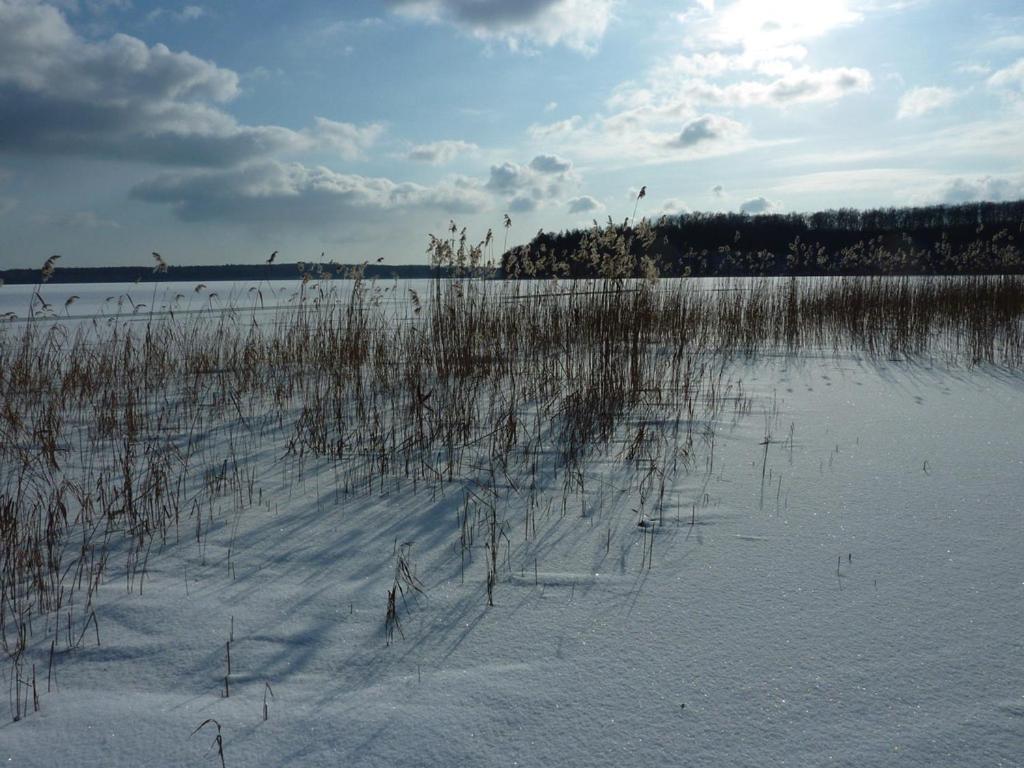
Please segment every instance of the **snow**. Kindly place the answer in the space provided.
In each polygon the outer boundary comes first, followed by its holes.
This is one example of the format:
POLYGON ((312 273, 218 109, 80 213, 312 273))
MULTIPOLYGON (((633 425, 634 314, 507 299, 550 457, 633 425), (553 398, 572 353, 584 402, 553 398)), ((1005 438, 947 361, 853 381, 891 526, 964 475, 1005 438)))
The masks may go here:
MULTIPOLYGON (((754 400, 750 415, 717 423, 712 471, 703 456, 670 487, 668 510, 637 527, 636 501, 619 492, 625 468, 612 455, 596 458, 607 492, 562 514, 558 502, 536 515, 537 539, 524 542, 522 502, 508 496, 510 550, 488 608, 482 536, 464 570, 457 543, 464 486, 454 481, 441 496, 407 487, 381 495, 339 495, 330 462, 308 458, 299 474, 274 445, 250 456, 262 502, 214 521, 202 546, 187 534, 151 555, 141 588, 112 573, 98 594, 98 636, 57 657, 54 691, 42 694, 40 711, 0 724, 0 759, 17 766, 132 766, 219 765, 212 724, 192 734, 209 717, 220 722, 226 766, 335 766, 902 765, 1015 766, 1024 764, 1024 449, 1024 378, 1005 369, 944 367, 828 355, 738 363, 729 373, 754 400), (405 541, 424 593, 397 599, 401 630, 387 646, 383 621, 398 548, 405 541), (224 697, 225 651, 232 629, 230 697, 224 697), (652 565, 642 564, 653 537, 652 565)), ((49 642, 29 651, 44 692, 49 642)))

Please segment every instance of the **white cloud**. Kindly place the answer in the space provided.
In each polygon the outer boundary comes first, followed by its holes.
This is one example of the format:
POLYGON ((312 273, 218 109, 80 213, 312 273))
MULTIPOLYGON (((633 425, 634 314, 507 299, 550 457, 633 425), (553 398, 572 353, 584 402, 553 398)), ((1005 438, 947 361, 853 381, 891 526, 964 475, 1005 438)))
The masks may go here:
POLYGON ((569 137, 583 125, 583 118, 579 115, 575 115, 569 118, 549 124, 537 124, 531 125, 528 129, 528 133, 534 140, 541 141, 549 139, 556 141, 569 137))
POLYGON ((507 207, 509 211, 523 213, 532 211, 536 209, 539 201, 534 197, 523 194, 519 194, 507 202, 507 207))
POLYGON ((727 5, 695 19, 688 16, 683 19, 685 51, 654 67, 645 86, 653 97, 737 106, 784 105, 795 102, 831 101, 851 93, 870 91, 873 79, 868 71, 855 67, 837 67, 815 70, 803 64, 808 55, 807 44, 837 29, 861 22, 864 13, 843 0, 794 0, 772 3, 755 0, 735 0, 727 5), (749 73, 744 80, 723 83, 714 81, 733 78, 742 73, 749 73))
POLYGON ((665 200, 659 209, 659 214, 667 216, 676 216, 682 214, 688 213, 692 210, 686 202, 676 198, 670 198, 665 200))
POLYGON ((384 130, 380 124, 372 124, 361 126, 344 122, 337 122, 321 117, 315 117, 313 137, 322 147, 337 152, 343 159, 351 160, 363 158, 365 150, 374 144, 384 130))
MULTIPOLYGON (((858 145, 850 144, 838 149, 787 155, 774 160, 772 164, 787 166, 810 166, 822 168, 855 164, 865 166, 870 163, 890 165, 890 170, 878 168, 879 172, 887 173, 900 165, 922 167, 932 166, 936 157, 947 159, 956 158, 962 163, 974 161, 982 157, 988 162, 1002 163, 1006 167, 1016 167, 1021 161, 1020 137, 1024 131, 1024 114, 1011 114, 1001 119, 988 118, 954 125, 936 130, 921 130, 903 135, 895 135, 882 146, 875 143, 858 145)), ((847 182, 842 179, 828 182, 841 189, 847 182)), ((860 171, 867 172, 874 170, 868 165, 860 171)), ((878 188, 883 190, 887 188, 883 182, 878 188)))
POLYGON ((990 74, 992 70, 990 66, 972 63, 957 66, 957 72, 964 74, 975 75, 986 75, 990 74))
POLYGON ((674 103, 681 108, 699 104, 710 104, 735 107, 766 106, 784 107, 794 103, 825 102, 834 101, 850 94, 869 92, 873 86, 873 78, 869 72, 861 68, 844 67, 815 70, 804 67, 792 68, 784 75, 765 80, 745 79, 724 84, 714 83, 707 79, 689 76, 683 71, 662 68, 655 73, 661 81, 653 90, 642 90, 632 93, 620 91, 612 103, 633 100, 652 102, 658 100, 657 94, 662 94, 660 103, 664 106, 674 103))
POLYGON ((29 1, 2 0, 0 8, 0 85, 31 93, 44 93, 51 98, 117 100, 135 100, 147 93, 150 103, 202 101, 225 102, 238 94, 238 78, 235 73, 186 53, 174 53, 161 43, 151 47, 136 38, 122 34, 94 43, 77 36, 56 8, 29 1))
POLYGON ((670 146, 686 149, 702 143, 721 141, 725 141, 743 136, 745 129, 741 124, 733 120, 717 115, 705 114, 686 123, 679 134, 669 142, 670 146))
POLYGON ((383 130, 375 125, 360 127, 318 118, 312 129, 297 131, 278 126, 252 126, 240 124, 221 106, 239 95, 239 75, 188 53, 172 51, 162 44, 150 45, 122 33, 93 43, 77 34, 57 9, 31 0, 0 0, 0 144, 6 151, 43 154, 77 154, 161 164, 224 167, 280 153, 328 149, 350 159, 360 156, 383 130))
POLYGON ((567 203, 569 213, 575 214, 597 212, 604 208, 603 204, 594 197, 587 195, 571 198, 567 203))
POLYGON ((533 125, 529 130, 531 137, 575 154, 586 160, 612 164, 634 165, 721 156, 743 151, 757 145, 748 135, 747 128, 737 121, 718 115, 692 113, 683 105, 652 105, 622 110, 606 116, 599 115, 586 122, 576 119, 549 125, 533 125))
POLYGON ((568 190, 578 186, 579 180, 572 168, 572 162, 553 155, 537 155, 528 166, 507 161, 497 165, 492 165, 485 188, 496 195, 508 199, 513 210, 524 211, 532 210, 542 201, 559 198, 568 190))
POLYGON ((988 86, 994 90, 1001 92, 1014 98, 1024 97, 1024 58, 1022 58, 1007 67, 997 71, 990 76, 987 81, 988 86))
MULTIPOLYGON (((886 198, 896 205, 929 205, 939 203, 960 203, 986 200, 997 202, 1024 198, 1024 175, 965 177, 960 175, 939 173, 930 168, 897 166, 825 171, 796 175, 773 184, 771 194, 817 201, 843 199, 836 196, 837 190, 862 199, 875 201, 870 205, 879 205, 886 198)), ((812 205, 819 208, 823 207, 820 202, 812 205)))
POLYGON ((835 67, 817 70, 803 64, 809 54, 807 44, 834 31, 861 22, 865 11, 844 0, 794 0, 771 3, 760 0, 735 0, 721 8, 697 17, 687 13, 681 20, 684 28, 684 51, 651 69, 644 86, 651 98, 693 104, 715 104, 741 107, 759 105, 783 106, 798 102, 832 101, 852 93, 865 92, 871 89, 874 80, 869 72, 859 67, 835 67))
POLYGON ((555 101, 550 101, 545 105, 544 110, 546 112, 552 112, 558 108, 558 103, 555 101))
POLYGON ((816 69, 806 65, 808 43, 838 29, 858 23, 869 9, 839 0, 797 0, 785 3, 770 3, 759 0, 735 0, 730 3, 698 3, 680 16, 684 31, 681 51, 649 69, 642 77, 619 84, 606 101, 604 113, 530 126, 529 133, 534 140, 572 152, 581 160, 630 163, 658 163, 728 155, 764 145, 752 137, 741 117, 708 114, 761 106, 788 109, 797 104, 828 103, 873 89, 873 75, 862 67, 840 66, 816 69))
POLYGON ((743 201, 740 206, 740 212, 752 215, 768 214, 776 212, 781 207, 779 203, 769 200, 762 196, 743 201))
POLYGON ((820 171, 795 175, 781 180, 773 185, 772 193, 793 196, 821 198, 834 195, 839 190, 848 194, 853 193, 877 198, 880 194, 892 195, 894 190, 898 190, 897 198, 902 197, 908 200, 910 195, 916 195, 930 184, 934 186, 935 174, 931 171, 910 167, 869 167, 853 169, 820 171))
POLYGON ((899 101, 899 106, 897 116, 900 119, 919 117, 929 112, 946 107, 956 99, 958 94, 951 88, 930 86, 914 88, 903 94, 899 101))
POLYGON ((171 206, 178 217, 185 221, 217 220, 258 225, 271 225, 278 223, 330 225, 404 209, 436 209, 451 214, 478 212, 488 206, 489 200, 476 180, 455 175, 434 186, 395 182, 389 179, 339 173, 324 167, 274 161, 263 161, 234 169, 166 174, 134 186, 132 196, 138 200, 171 206))
POLYGON ((1024 50, 1024 35, 1018 34, 1012 35, 1002 35, 985 42, 983 46, 984 48, 997 51, 1007 51, 1024 50))
POLYGON ((374 17, 364 17, 358 20, 352 19, 342 19, 331 22, 325 25, 319 25, 314 33, 317 37, 326 38, 337 36, 341 34, 349 33, 382 27, 385 23, 382 18, 374 17))
POLYGON ((77 14, 85 10, 93 14, 101 14, 112 9, 124 11, 132 7, 132 0, 51 0, 50 4, 72 13, 77 14))
POLYGON ((204 7, 197 5, 185 5, 180 10, 176 10, 160 7, 149 12, 146 17, 147 22, 154 22, 162 18, 168 18, 174 21, 181 22, 185 22, 197 20, 204 17, 209 16, 209 11, 204 7))
POLYGON ((986 201, 996 202, 1017 200, 1024 198, 1024 176, 1012 177, 1003 177, 986 176, 974 179, 955 178, 942 186, 934 196, 941 202, 954 204, 959 203, 986 201))
POLYGON ((834 101, 850 94, 869 92, 874 84, 870 72, 861 68, 842 67, 819 70, 797 69, 786 75, 768 83, 748 82, 727 86, 724 90, 727 104, 731 102, 742 106, 760 104, 780 106, 792 103, 834 101))
POLYGON ((563 174, 569 172, 572 168, 572 162, 554 155, 539 155, 534 157, 530 164, 530 168, 538 173, 547 174, 563 174))
POLYGON ((491 166, 489 180, 487 184, 488 189, 498 193, 510 193, 529 185, 535 176, 529 168, 512 162, 506 161, 499 165, 491 166))
POLYGON ((428 163, 434 165, 445 165, 463 156, 478 154, 479 147, 475 144, 459 140, 443 140, 435 142, 413 146, 405 157, 410 160, 428 163))
POLYGON ((470 0, 385 0, 395 11, 408 17, 434 23, 450 23, 480 39, 502 41, 514 50, 532 46, 554 46, 560 44, 585 53, 593 53, 603 37, 611 20, 615 0, 470 0))
POLYGON ((735 0, 698 18, 687 14, 680 17, 689 48, 697 50, 708 49, 719 51, 739 50, 747 62, 745 69, 753 69, 760 65, 802 57, 806 55, 805 44, 837 29, 855 24, 862 20, 864 14, 844 0, 788 0, 784 2, 765 2, 761 0, 735 0))

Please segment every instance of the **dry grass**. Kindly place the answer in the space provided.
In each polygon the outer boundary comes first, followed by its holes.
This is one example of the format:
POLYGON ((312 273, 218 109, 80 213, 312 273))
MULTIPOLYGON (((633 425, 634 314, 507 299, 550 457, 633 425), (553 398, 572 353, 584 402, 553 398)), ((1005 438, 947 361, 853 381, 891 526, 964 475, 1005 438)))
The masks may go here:
MULTIPOLYGON (((714 441, 705 425, 750 409, 740 384, 729 375, 733 361, 761 354, 855 353, 870 359, 938 358, 953 364, 1024 366, 1024 281, 1019 277, 761 279, 707 285, 697 281, 626 280, 611 254, 609 278, 583 282, 497 282, 478 278, 487 241, 471 248, 454 230, 431 244, 435 263, 461 270, 465 277, 435 281, 428 295, 399 296, 398 289, 367 283, 357 272, 345 291, 323 276, 305 274, 291 307, 257 323, 254 305, 179 317, 151 316, 143 328, 123 317, 73 327, 32 322, 0 327, 0 643, 11 661, 12 714, 23 716, 27 694, 24 654, 33 638, 66 650, 87 641, 90 622, 100 638, 93 603, 99 585, 117 575, 129 590, 143 591, 150 553, 170 542, 192 539, 201 554, 210 524, 260 503, 254 456, 266 446, 284 445, 281 473, 299 479, 309 456, 331 460, 338 495, 409 491, 437 495, 454 485, 466 494, 458 532, 464 560, 478 539, 486 551, 488 603, 508 555, 511 526, 498 501, 512 492, 527 500, 524 539, 535 537, 543 474, 560 482, 562 515, 574 503, 585 517, 594 494, 587 461, 599 455, 631 467, 639 521, 661 521, 672 475, 692 468, 699 448, 714 441)), ((386 638, 399 628, 396 599, 417 583, 402 552, 389 598, 386 638)))

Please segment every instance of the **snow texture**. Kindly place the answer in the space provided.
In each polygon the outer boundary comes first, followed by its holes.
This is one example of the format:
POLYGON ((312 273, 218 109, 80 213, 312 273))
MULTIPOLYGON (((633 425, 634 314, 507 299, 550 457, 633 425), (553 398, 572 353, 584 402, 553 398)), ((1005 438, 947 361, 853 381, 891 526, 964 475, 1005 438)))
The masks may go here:
MULTIPOLYGON (((53 690, 21 721, 0 723, 0 759, 14 766, 218 766, 213 725, 192 733, 208 717, 221 723, 226 766, 578 766, 675 765, 1018 766, 1024 759, 1024 519, 1024 396, 1021 376, 996 369, 948 369, 829 356, 799 360, 766 359, 732 371, 754 398, 754 411, 734 424, 718 424, 712 466, 706 455, 670 489, 668 510, 639 526, 630 501, 616 493, 624 467, 606 457, 603 495, 586 509, 540 509, 535 540, 524 541, 521 520, 511 519, 510 553, 502 564, 493 607, 486 607, 484 553, 479 545, 464 568, 456 545, 462 490, 456 482, 432 499, 429 492, 339 497, 328 462, 307 461, 301 478, 278 467, 279 445, 253 455, 263 503, 213 525, 203 546, 188 537, 152 553, 141 591, 111 573, 98 598, 99 638, 57 657, 53 690), (383 622, 397 546, 406 543, 424 593, 398 601, 401 632, 386 646, 383 622), (230 696, 224 698, 225 652, 232 628, 230 696), (641 565, 653 535, 653 566, 641 565)), ((48 645, 29 651, 36 668, 46 670, 48 645)))

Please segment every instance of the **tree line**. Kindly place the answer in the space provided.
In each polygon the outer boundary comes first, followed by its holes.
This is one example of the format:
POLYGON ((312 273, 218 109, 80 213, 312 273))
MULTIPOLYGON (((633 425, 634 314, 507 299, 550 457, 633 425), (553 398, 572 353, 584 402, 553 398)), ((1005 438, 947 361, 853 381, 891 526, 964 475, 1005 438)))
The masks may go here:
POLYGON ((1016 273, 1024 270, 1019 239, 1024 236, 1024 200, 1009 202, 870 209, 862 210, 846 208, 803 214, 690 213, 651 220, 597 223, 591 227, 551 233, 540 232, 527 244, 504 252, 500 269, 505 278, 558 277, 580 278, 607 276, 610 264, 618 276, 740 276, 771 275, 1016 273))
MULTIPOLYGON (((435 276, 437 270, 429 265, 398 265, 368 264, 352 266, 316 262, 303 264, 296 263, 214 265, 169 265, 158 274, 151 266, 74 267, 56 267, 48 281, 54 283, 119 283, 165 281, 197 282, 230 281, 293 280, 300 278, 307 272, 313 277, 346 277, 353 270, 358 268, 360 276, 369 279, 423 279, 435 276)), ((40 281, 40 271, 37 267, 0 270, 0 284, 34 284, 40 281)))

